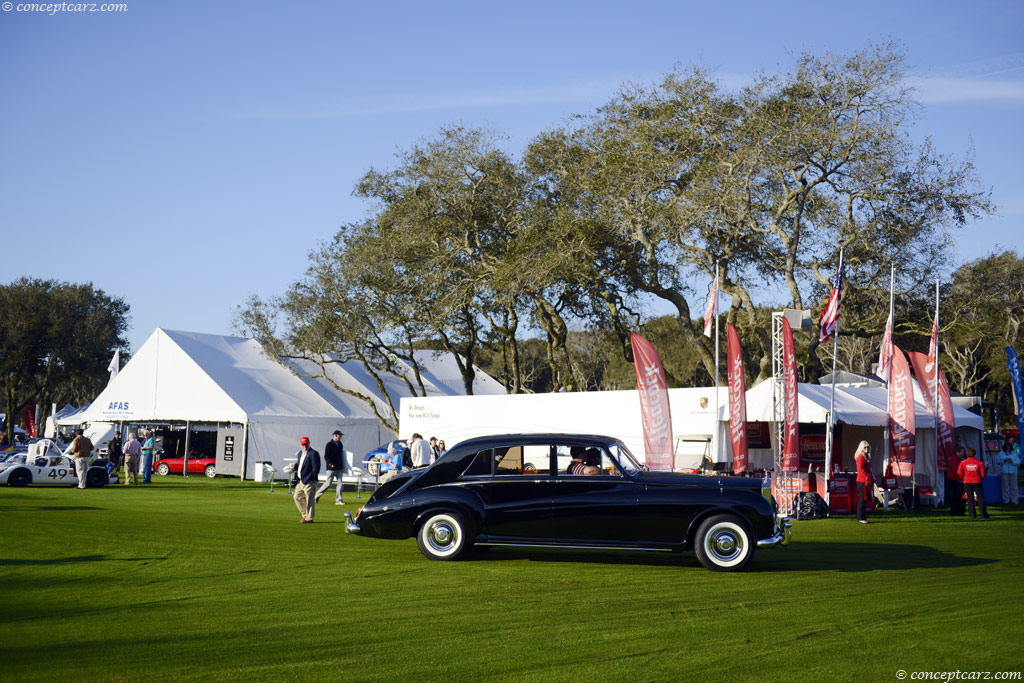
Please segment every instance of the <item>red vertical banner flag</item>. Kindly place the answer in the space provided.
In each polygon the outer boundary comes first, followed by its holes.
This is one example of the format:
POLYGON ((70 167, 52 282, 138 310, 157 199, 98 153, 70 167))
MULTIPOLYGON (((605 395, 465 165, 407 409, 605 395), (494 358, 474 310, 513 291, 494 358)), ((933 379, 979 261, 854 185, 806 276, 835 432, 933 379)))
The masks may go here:
POLYGON ((792 330, 788 321, 783 315, 782 319, 783 335, 783 380, 785 400, 785 434, 782 447, 781 470, 785 472, 796 472, 799 468, 799 427, 798 400, 799 394, 796 367, 795 351, 792 330))
POLYGON ((25 409, 23 417, 23 423, 25 431, 29 437, 37 437, 36 429, 35 406, 33 403, 29 403, 25 409))
POLYGON ((938 369, 938 387, 935 386, 934 378, 936 374, 936 368, 924 354, 910 351, 909 355, 912 368, 922 393, 922 400, 931 412, 936 404, 935 391, 938 391, 938 415, 936 419, 937 457, 937 466, 940 471, 946 471, 949 458, 953 455, 955 443, 955 421, 949 388, 943 373, 938 369))
POLYGON ((744 369, 742 353, 738 337, 734 327, 730 322, 727 326, 727 366, 729 411, 730 415, 729 424, 732 445, 734 474, 740 474, 745 473, 747 469, 748 451, 744 369))
POLYGON ((889 417, 891 440, 891 464, 894 473, 900 476, 909 477, 914 476, 916 423, 914 396, 910 370, 903 352, 893 345, 891 377, 889 384, 889 417))
POLYGON ((671 415, 666 377, 660 357, 651 343, 639 335, 631 334, 630 338, 633 351, 643 426, 647 468, 653 470, 674 470, 674 455, 672 438, 671 415))

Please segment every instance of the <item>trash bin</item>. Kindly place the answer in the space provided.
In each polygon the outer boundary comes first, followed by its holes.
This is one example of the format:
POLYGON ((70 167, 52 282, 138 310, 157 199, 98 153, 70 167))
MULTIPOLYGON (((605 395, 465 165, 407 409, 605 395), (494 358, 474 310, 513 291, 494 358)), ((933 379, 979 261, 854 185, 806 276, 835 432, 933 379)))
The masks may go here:
POLYGON ((268 471, 265 465, 272 464, 272 461, 255 461, 255 482, 264 482, 269 481, 273 475, 268 471))

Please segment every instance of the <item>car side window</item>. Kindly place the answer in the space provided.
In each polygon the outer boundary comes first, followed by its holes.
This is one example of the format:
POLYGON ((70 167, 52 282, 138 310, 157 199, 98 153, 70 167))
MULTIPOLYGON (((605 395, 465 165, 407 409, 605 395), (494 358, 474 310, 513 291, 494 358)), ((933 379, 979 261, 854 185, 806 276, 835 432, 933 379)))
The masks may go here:
POLYGON ((492 473, 491 467, 493 459, 491 449, 486 449, 476 453, 473 457, 468 467, 463 473, 462 477, 479 476, 486 476, 492 473))
POLYGON ((557 447, 557 474, 579 476, 583 474, 591 476, 624 476, 607 450, 596 447, 583 447, 577 446, 571 447, 566 445, 557 447), (572 471, 573 459, 575 455, 586 469, 574 475, 572 471))
POLYGON ((523 450, 522 446, 512 446, 514 447, 501 448, 495 449, 495 474, 499 475, 516 474, 523 474, 524 469, 523 450))

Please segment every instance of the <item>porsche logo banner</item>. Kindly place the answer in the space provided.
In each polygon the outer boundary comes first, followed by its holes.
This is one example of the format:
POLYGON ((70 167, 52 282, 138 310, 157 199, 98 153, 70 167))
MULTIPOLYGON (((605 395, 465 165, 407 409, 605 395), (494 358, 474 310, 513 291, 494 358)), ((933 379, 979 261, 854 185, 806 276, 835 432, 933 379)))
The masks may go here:
POLYGON ((651 343, 639 335, 631 334, 630 338, 633 351, 638 390, 640 398, 646 456, 646 464, 650 470, 670 470, 674 469, 671 416, 667 383, 662 363, 658 354, 651 343))

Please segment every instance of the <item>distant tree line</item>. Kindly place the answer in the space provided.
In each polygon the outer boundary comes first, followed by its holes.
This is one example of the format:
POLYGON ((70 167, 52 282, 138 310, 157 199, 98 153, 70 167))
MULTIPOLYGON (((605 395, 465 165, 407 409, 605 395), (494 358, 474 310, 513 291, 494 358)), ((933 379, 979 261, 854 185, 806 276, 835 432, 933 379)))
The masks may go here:
MULTIPOLYGON (((980 187, 969 154, 956 160, 910 138, 910 121, 918 106, 904 81, 904 56, 895 45, 880 45, 848 55, 802 55, 785 73, 761 73, 739 91, 727 91, 702 67, 678 69, 653 86, 626 85, 603 107, 545 131, 513 155, 492 131, 453 125, 400 153, 391 169, 370 168, 353 192, 373 206, 367 220, 342 226, 333 238, 311 249, 308 271, 281 296, 254 295, 237 310, 237 329, 261 340, 274 355, 312 359, 326 376, 331 364, 357 358, 382 385, 389 375, 399 376, 414 396, 424 393, 413 349, 432 348, 454 354, 469 394, 477 365, 503 382, 510 393, 634 387, 629 332, 639 331, 656 343, 675 386, 712 384, 715 350, 698 325, 716 268, 729 304, 722 320, 734 323, 743 335, 751 380, 770 374, 770 310, 784 306, 820 312, 842 248, 847 276, 841 323, 841 368, 867 371, 888 314, 890 265, 896 269, 897 343, 908 349, 926 348, 931 324, 931 294, 936 277, 944 273, 943 364, 953 386, 1003 401, 997 345, 1016 342, 1020 317, 1020 258, 1010 251, 958 267, 951 282, 950 232, 994 210, 987 191, 980 187), (651 309, 672 312, 652 319, 651 309)), ((819 349, 816 336, 805 332, 800 355, 802 380, 813 381, 831 367, 831 348, 819 349)), ((392 428, 394 417, 377 415, 392 428)))
MULTIPOLYGON (((32 402, 40 406, 39 430, 50 412, 52 403, 81 406, 90 401, 101 391, 109 377, 107 368, 117 348, 127 349, 126 335, 129 307, 122 299, 108 295, 91 284, 75 284, 46 280, 22 278, 0 287, 0 375, 3 385, 3 410, 8 416, 4 427, 9 441, 13 438, 13 426, 21 423, 24 409, 32 402)), ((130 357, 123 353, 122 362, 130 357)))

